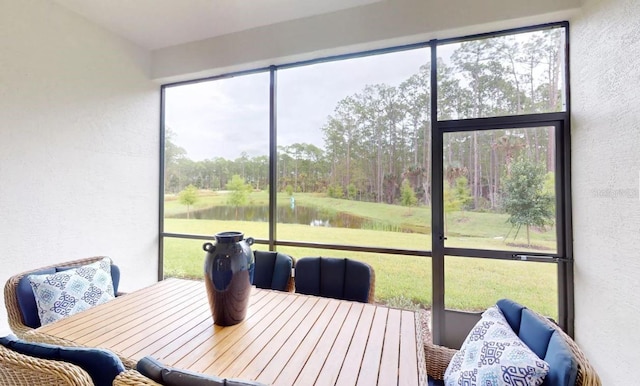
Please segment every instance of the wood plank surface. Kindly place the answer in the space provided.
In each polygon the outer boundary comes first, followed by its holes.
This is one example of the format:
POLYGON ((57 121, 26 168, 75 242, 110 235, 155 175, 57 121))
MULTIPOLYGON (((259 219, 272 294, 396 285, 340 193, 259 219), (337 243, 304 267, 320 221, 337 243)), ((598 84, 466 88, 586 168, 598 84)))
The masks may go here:
POLYGON ((342 385, 346 386, 355 384, 361 367, 362 361, 375 313, 376 307, 367 304, 362 312, 355 331, 351 339, 351 343, 347 353, 343 360, 344 363, 337 380, 336 385, 342 385), (350 364, 349 367, 345 365, 350 364))
POLYGON ((343 363, 361 314, 365 305, 358 303, 354 303, 351 308, 341 328, 337 338, 317 379, 315 384, 322 385, 334 385, 342 368, 343 363))
POLYGON ((402 311, 401 321, 400 342, 400 354, 399 379, 399 385, 418 384, 418 376, 416 342, 416 334, 415 313, 408 311, 402 311))
POLYGON ((426 383, 421 338, 415 312, 392 309, 383 306, 252 288, 246 319, 235 326, 222 327, 214 325, 203 282, 177 279, 168 279, 70 317, 39 328, 38 332, 73 341, 79 345, 107 348, 135 362, 148 354, 169 366, 230 378, 241 378, 276 385, 422 385, 426 383))
POLYGON ((339 308, 334 314, 325 331, 317 343, 313 351, 304 367, 298 375, 294 385, 308 385, 314 383, 323 367, 332 348, 349 311, 353 303, 347 302, 340 302, 339 308))
POLYGON ((377 307, 375 313, 372 325, 368 335, 368 339, 365 351, 363 353, 362 363, 356 385, 368 385, 377 384, 382 354, 382 350, 384 342, 388 309, 381 307, 377 307))
POLYGON ((400 331, 401 315, 401 310, 395 309, 390 309, 388 315, 383 349, 378 378, 378 384, 383 385, 392 385, 398 383, 398 375, 400 344, 400 337, 398 331, 400 331))

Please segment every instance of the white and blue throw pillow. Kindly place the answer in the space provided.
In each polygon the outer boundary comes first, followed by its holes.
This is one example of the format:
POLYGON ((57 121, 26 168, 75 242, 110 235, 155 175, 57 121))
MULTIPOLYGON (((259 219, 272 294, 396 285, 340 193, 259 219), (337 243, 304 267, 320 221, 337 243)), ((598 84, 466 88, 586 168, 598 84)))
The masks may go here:
POLYGON ((488 309, 466 338, 460 350, 455 354, 445 372, 444 381, 447 386, 491 386, 514 385, 520 386, 530 385, 534 386, 541 385, 549 370, 549 365, 541 359, 526 346, 513 331, 499 309, 494 305, 488 309))
POLYGON ((56 321, 103 303, 115 298, 111 272, 111 262, 109 258, 105 258, 99 261, 86 265, 52 274, 38 275, 29 275, 29 281, 33 290, 40 320, 43 325, 56 321))

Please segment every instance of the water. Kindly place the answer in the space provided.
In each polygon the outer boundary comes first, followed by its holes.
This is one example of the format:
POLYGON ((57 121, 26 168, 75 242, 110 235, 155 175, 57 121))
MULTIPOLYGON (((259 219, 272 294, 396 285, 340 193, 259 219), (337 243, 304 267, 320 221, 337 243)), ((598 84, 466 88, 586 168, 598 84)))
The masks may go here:
MULTIPOLYGON (((293 209, 289 206, 277 206, 277 222, 289 224, 302 224, 314 226, 337 227, 344 228, 361 229, 367 227, 368 222, 365 218, 356 216, 342 212, 332 212, 320 210, 316 208, 296 205, 293 209)), ((268 222, 269 218, 268 207, 264 206, 248 206, 244 207, 222 206, 217 206, 201 210, 191 212, 190 218, 195 219, 230 220, 247 221, 268 222)), ((167 216, 173 218, 187 218, 187 213, 173 216, 167 216)))

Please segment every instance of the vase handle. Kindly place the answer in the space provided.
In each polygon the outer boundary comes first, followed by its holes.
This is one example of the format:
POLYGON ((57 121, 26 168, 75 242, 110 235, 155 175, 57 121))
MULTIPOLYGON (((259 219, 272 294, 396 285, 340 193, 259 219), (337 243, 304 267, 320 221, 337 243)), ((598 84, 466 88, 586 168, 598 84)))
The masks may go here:
POLYGON ((203 250, 207 252, 212 253, 215 251, 215 247, 212 243, 208 242, 204 244, 203 245, 203 250))
POLYGON ((254 243, 254 239, 255 238, 249 237, 245 239, 245 242, 250 246, 254 243))

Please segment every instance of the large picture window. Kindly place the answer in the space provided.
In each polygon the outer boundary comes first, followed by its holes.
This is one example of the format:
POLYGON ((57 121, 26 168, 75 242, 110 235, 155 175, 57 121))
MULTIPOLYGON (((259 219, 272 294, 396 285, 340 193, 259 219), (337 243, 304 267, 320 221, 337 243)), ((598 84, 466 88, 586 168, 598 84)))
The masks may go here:
POLYGON ((431 241, 429 224, 430 186, 430 143, 431 139, 429 95, 430 49, 424 48, 283 69, 278 71, 277 97, 278 190, 290 203, 278 210, 278 239, 349 245, 389 247, 389 237, 406 249, 427 250, 431 241))
POLYGON ((199 244, 221 231, 239 230, 256 239, 253 249, 277 250, 299 258, 307 256, 348 257, 368 262, 376 271, 376 301, 403 308, 431 310, 434 342, 448 343, 441 326, 447 310, 478 312, 502 297, 511 297, 557 320, 570 333, 572 329, 572 264, 568 142, 567 23, 556 24, 457 38, 277 66, 163 86, 163 139, 160 278, 171 276, 200 278, 203 254, 199 244))

